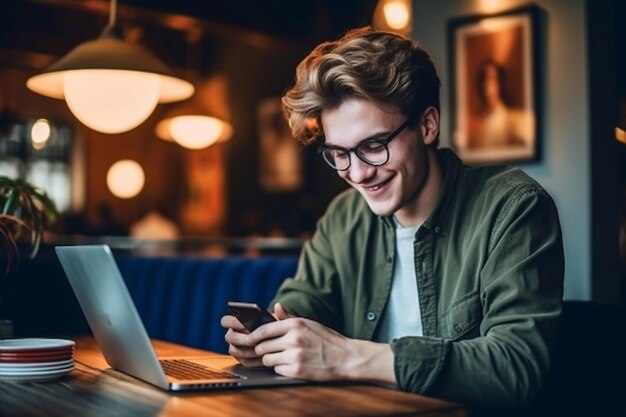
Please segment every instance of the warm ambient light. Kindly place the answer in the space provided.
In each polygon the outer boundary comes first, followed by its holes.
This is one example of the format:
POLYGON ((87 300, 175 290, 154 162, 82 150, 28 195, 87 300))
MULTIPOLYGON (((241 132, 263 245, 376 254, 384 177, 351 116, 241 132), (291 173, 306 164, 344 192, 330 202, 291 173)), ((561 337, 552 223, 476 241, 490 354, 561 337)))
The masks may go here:
POLYGON ((145 177, 143 169, 136 161, 126 159, 118 161, 111 166, 106 176, 107 185, 112 194, 123 199, 129 199, 139 194, 143 189, 145 181, 145 177))
POLYGON ((232 134, 232 126, 228 123, 214 117, 201 115, 181 115, 162 120, 157 126, 156 131, 159 137, 166 140, 172 140, 184 147, 190 149, 200 149, 205 148, 219 141, 224 141, 229 139, 232 134))
POLYGON ((46 144, 50 137, 51 131, 50 122, 46 119, 37 119, 33 124, 31 128, 31 142, 34 149, 40 149, 44 148, 46 144))
POLYGON ((79 121, 97 131, 111 134, 123 132, 133 129, 147 119, 154 110, 159 100, 159 91, 160 87, 158 75, 133 71, 113 70, 76 70, 66 72, 64 79, 64 95, 69 108, 79 121))
POLYGON ((408 26, 410 18, 406 3, 402 1, 391 1, 384 4, 383 9, 386 21, 388 25, 393 29, 399 30, 404 29, 408 26))
POLYGON ((372 22, 374 27, 380 30, 391 31, 406 37, 408 37, 412 28, 412 6, 410 0, 379 0, 375 8, 372 22))
POLYGON ((183 100, 191 96, 194 91, 193 85, 187 81, 173 76, 170 70, 158 59, 142 47, 124 42, 120 37, 115 21, 116 0, 112 0, 109 24, 98 39, 82 43, 50 67, 27 80, 27 87, 35 92, 52 98, 65 99, 72 113, 83 123, 94 130, 106 133, 121 133, 136 127, 148 118, 158 102, 164 103, 183 100))

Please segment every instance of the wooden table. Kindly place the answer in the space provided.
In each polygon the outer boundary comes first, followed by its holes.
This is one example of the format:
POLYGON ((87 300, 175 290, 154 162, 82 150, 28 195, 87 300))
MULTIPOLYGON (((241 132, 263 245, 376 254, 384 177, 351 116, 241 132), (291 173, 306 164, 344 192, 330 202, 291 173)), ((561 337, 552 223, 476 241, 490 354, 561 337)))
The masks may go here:
MULTIPOLYGON (((160 416, 285 416, 323 416, 327 417, 356 416, 466 416, 467 410, 455 404, 427 397, 409 394, 386 388, 364 384, 343 383, 265 388, 253 388, 236 390, 171 394, 110 368, 105 361, 99 348, 92 337, 83 336, 73 339, 77 342, 75 354, 76 369, 63 379, 51 382, 17 384, 0 382, 0 416, 130 416, 137 417, 160 416)), ((206 356, 208 352, 159 341, 153 341, 159 355, 191 355, 206 356)))

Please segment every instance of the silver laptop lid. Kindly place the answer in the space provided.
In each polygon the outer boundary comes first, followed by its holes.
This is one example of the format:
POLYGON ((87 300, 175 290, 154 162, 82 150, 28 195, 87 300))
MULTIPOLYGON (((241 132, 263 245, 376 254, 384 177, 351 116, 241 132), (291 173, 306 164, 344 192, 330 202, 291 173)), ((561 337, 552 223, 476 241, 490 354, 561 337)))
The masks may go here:
POLYGON ((61 246, 54 248, 94 335, 109 365, 124 372, 168 390, 169 384, 158 360, 147 333, 133 302, 110 249, 107 245, 90 245, 86 246, 61 246))

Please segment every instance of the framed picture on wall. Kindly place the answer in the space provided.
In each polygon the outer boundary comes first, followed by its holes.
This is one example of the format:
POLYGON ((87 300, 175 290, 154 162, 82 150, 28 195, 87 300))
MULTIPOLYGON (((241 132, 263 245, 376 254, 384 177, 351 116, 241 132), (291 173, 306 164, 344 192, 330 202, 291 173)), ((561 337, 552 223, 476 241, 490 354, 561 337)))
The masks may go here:
POLYGON ((538 66, 537 30, 539 10, 535 5, 492 15, 479 15, 456 18, 449 21, 448 28, 451 98, 450 114, 452 145, 465 163, 493 163, 500 162, 533 161, 539 159, 540 129, 538 66))

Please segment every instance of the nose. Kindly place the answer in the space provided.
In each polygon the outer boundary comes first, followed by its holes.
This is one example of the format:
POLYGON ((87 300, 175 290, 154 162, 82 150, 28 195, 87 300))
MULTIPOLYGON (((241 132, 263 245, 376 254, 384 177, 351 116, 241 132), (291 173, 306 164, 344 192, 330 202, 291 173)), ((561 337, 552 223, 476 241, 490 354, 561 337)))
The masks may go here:
POLYGON ((345 174, 344 178, 354 183, 361 183, 365 182, 371 178, 375 173, 376 167, 373 166, 366 163, 360 159, 355 155, 351 153, 350 155, 351 161, 350 168, 344 172, 345 174))

